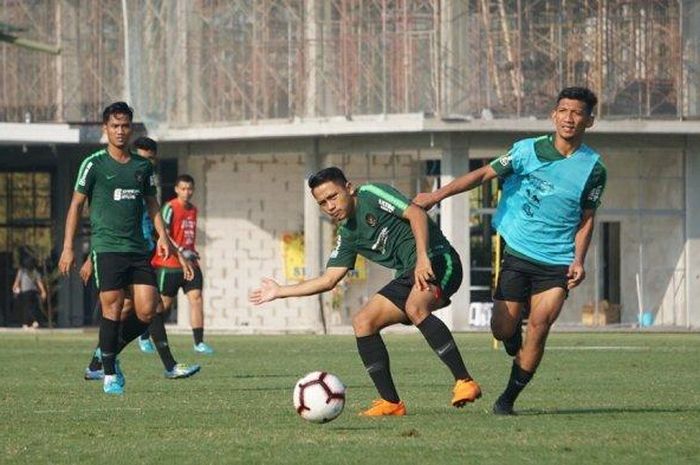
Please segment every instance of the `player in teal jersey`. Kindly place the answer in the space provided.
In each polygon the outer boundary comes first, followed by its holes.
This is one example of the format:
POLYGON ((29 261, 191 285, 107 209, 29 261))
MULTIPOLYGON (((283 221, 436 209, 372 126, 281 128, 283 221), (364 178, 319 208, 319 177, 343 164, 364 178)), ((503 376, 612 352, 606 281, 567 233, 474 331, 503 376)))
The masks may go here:
POLYGON ((67 275, 74 264, 73 244, 81 211, 85 201, 89 199, 92 234, 92 258, 102 311, 99 340, 104 370, 104 392, 110 394, 123 394, 124 378, 115 361, 120 337, 127 343, 139 336, 150 324, 159 300, 154 271, 151 266, 148 244, 142 233, 142 213, 146 207, 158 234, 155 252, 167 257, 175 251, 166 234, 155 195, 156 191, 152 164, 146 159, 127 150, 132 129, 133 111, 125 102, 116 102, 104 109, 103 116, 103 129, 108 141, 107 147, 96 152, 85 159, 80 167, 66 221, 63 250, 59 262, 59 269, 62 274, 67 275), (134 300, 134 313, 120 325, 120 315, 128 288, 134 300))
POLYGON ((546 340, 552 325, 558 317, 569 291, 579 285, 585 277, 584 263, 594 227, 594 217, 606 184, 607 174, 599 154, 583 143, 584 132, 594 123, 593 109, 597 103, 597 97, 587 88, 569 87, 560 92, 551 115, 555 130, 555 134, 518 141, 509 152, 483 167, 460 177, 434 192, 419 194, 413 202, 427 209, 445 198, 474 188, 497 177, 503 179, 503 191, 494 222, 506 244, 497 286, 494 295, 494 308, 491 326, 494 337, 502 341, 508 354, 514 357, 508 385, 493 406, 494 414, 512 415, 515 400, 532 378, 543 357, 546 340), (523 342, 521 327, 524 316, 528 319, 526 337, 523 342))
POLYGON ((358 254, 376 263, 396 271, 396 278, 379 291, 353 318, 353 327, 360 356, 381 397, 372 407, 361 414, 366 416, 405 415, 406 409, 398 394, 391 375, 388 353, 380 333, 383 328, 398 323, 415 325, 455 378, 452 401, 453 406, 460 407, 481 397, 480 387, 469 374, 450 331, 432 312, 449 304, 449 298, 459 287, 463 275, 459 257, 434 222, 429 219, 423 210, 413 205, 398 191, 385 184, 366 184, 356 188, 348 181, 340 169, 332 167, 320 171, 309 179, 308 184, 322 211, 339 224, 336 248, 332 251, 324 275, 293 285, 281 286, 271 279, 265 279, 260 288, 251 292, 250 301, 256 305, 279 298, 313 295, 333 289, 349 270, 353 269, 358 254))

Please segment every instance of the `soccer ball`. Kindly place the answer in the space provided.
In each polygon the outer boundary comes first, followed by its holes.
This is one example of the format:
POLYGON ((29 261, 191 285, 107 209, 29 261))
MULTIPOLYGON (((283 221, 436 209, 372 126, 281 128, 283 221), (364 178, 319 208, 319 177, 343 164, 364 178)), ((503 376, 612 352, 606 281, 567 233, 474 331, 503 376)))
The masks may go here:
POLYGON ((344 408, 345 402, 345 392, 346 388, 339 378, 332 374, 320 371, 315 371, 304 376, 296 382, 293 393, 293 403, 297 413, 306 420, 317 423, 326 423, 338 417, 344 408))

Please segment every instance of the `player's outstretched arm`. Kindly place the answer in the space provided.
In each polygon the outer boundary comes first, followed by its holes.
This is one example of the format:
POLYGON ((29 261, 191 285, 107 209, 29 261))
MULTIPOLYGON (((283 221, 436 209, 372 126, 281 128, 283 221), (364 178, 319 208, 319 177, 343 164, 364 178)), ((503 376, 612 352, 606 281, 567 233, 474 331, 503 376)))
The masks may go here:
POLYGON ((249 295, 249 301, 255 305, 259 305, 280 298, 308 296, 318 294, 333 289, 344 276, 348 272, 348 268, 340 267, 329 267, 321 276, 292 285, 282 286, 272 279, 266 278, 262 279, 261 287, 253 290, 249 295))
POLYGON ((436 204, 448 197, 470 190, 496 177, 497 173, 489 164, 476 170, 467 173, 459 177, 437 190, 429 193, 420 193, 413 199, 413 203, 427 210, 431 208, 436 204))
POLYGON ((75 191, 73 194, 66 219, 63 248, 58 266, 60 274, 67 275, 74 263, 74 257, 73 244, 82 208, 87 196, 79 192, 75 191))

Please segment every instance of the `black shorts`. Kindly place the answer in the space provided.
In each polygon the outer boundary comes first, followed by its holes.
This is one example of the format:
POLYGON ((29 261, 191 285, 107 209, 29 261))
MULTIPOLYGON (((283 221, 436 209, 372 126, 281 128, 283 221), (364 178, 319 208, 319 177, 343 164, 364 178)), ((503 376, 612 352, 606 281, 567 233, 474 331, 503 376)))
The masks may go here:
MULTIPOLYGON (((450 298, 459 288, 463 277, 461 261, 459 256, 455 250, 451 249, 449 252, 431 257, 431 265, 436 279, 429 281, 440 289, 440 299, 438 308, 443 308, 451 303, 450 298)), ((388 299, 404 312, 405 310, 406 302, 415 282, 414 269, 411 270, 389 282, 389 283, 377 292, 388 299)))
POLYGON ((124 252, 104 252, 100 253, 94 252, 92 256, 94 275, 97 288, 100 292, 121 289, 125 289, 134 284, 156 286, 156 282, 154 270, 150 263, 150 256, 145 254, 124 252))
POLYGON ((203 276, 199 267, 194 267, 194 275, 193 279, 189 281, 185 280, 182 268, 167 268, 163 267, 156 270, 159 293, 164 296, 171 297, 175 297, 181 287, 185 294, 193 290, 202 290, 203 286, 203 276))
POLYGON ((494 300, 509 301, 526 303, 532 295, 554 288, 560 287, 567 291, 568 297, 567 282, 568 265, 549 265, 537 264, 517 257, 510 254, 505 254, 502 260, 497 286, 493 296, 494 300))

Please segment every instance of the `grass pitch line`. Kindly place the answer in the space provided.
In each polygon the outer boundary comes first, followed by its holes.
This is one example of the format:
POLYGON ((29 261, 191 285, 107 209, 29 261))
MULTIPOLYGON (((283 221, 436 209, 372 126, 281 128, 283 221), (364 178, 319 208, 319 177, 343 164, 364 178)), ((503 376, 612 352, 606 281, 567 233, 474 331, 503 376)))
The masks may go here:
POLYGON ((583 351, 590 350, 598 350, 602 351, 609 350, 620 350, 639 351, 643 351, 650 350, 650 347, 640 346, 548 346, 546 350, 568 350, 575 351, 579 350, 583 351))
MULTIPOLYGON (((118 407, 114 408, 110 407, 111 408, 98 408, 96 409, 92 408, 88 411, 91 413, 109 413, 117 411, 128 412, 137 412, 141 413, 144 409, 137 407, 118 407)), ((41 415, 44 414, 62 414, 73 413, 76 411, 73 409, 47 409, 45 410, 34 410, 32 413, 41 415)))

